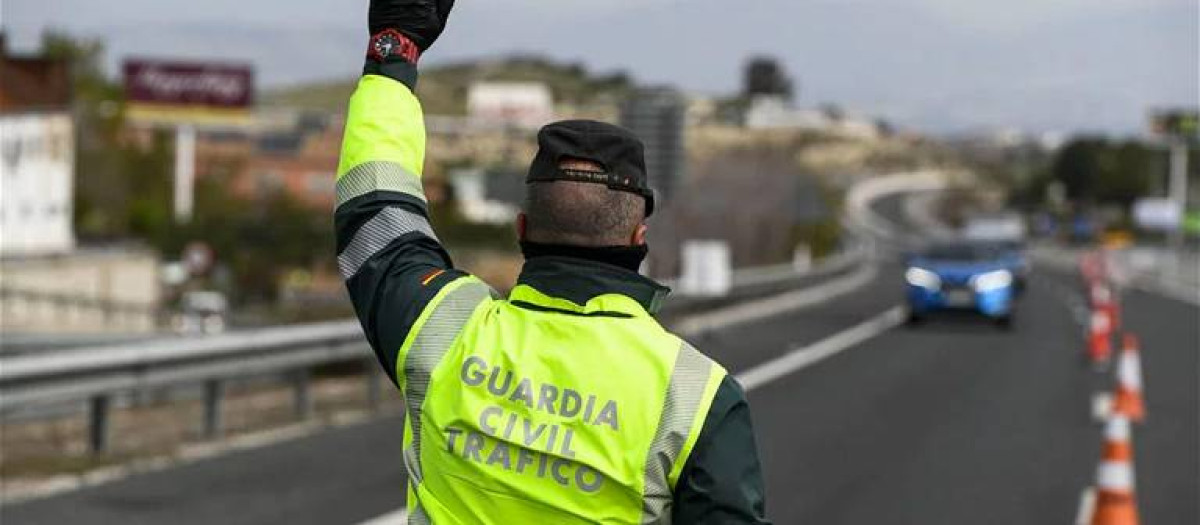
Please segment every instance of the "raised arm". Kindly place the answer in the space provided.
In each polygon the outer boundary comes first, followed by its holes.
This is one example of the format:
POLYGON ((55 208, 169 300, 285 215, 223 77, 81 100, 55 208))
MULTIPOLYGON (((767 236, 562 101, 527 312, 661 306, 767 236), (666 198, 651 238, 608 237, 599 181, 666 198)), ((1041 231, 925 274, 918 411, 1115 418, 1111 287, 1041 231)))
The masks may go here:
POLYGON ((453 270, 452 262, 433 231, 421 182, 425 152, 426 135, 420 103, 414 93, 419 55, 429 47, 441 32, 454 0, 371 0, 369 18, 371 36, 364 73, 350 101, 337 176, 337 200, 335 214, 338 265, 363 328, 382 365, 395 383, 403 381, 396 371, 400 350, 422 311, 444 287, 465 274, 453 270))

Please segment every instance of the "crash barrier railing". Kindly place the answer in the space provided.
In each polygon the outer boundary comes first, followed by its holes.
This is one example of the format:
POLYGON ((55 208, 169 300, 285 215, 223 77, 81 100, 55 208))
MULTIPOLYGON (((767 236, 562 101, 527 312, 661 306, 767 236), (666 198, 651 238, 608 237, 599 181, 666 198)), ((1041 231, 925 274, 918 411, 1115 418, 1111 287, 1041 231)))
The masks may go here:
MULTIPOLYGON (((187 384, 202 384, 204 393, 204 436, 217 438, 222 432, 221 407, 225 382, 234 378, 282 372, 291 373, 297 414, 304 418, 311 412, 312 402, 309 390, 308 370, 318 365, 363 360, 371 372, 378 368, 356 321, 333 322, 271 328, 196 338, 145 341, 113 346, 92 347, 0 359, 0 413, 10 413, 14 410, 38 404, 61 401, 88 400, 89 444, 93 451, 100 452, 108 448, 110 414, 115 396, 125 392, 187 384)), ((379 378, 377 373, 368 374, 368 397, 373 407, 379 399, 379 378)))
MULTIPOLYGON (((356 320, 276 327, 202 337, 163 340, 159 339, 0 358, 0 415, 47 403, 87 400, 88 442, 93 453, 109 449, 111 413, 118 395, 150 389, 190 385, 203 385, 203 436, 214 439, 222 434, 222 402, 227 381, 244 377, 283 373, 291 378, 296 415, 303 420, 312 412, 309 371, 320 365, 361 361, 367 372, 368 403, 372 408, 378 406, 383 376, 356 320)), ((867 248, 865 241, 853 240, 840 254, 826 259, 805 273, 779 268, 752 269, 736 273, 734 281, 743 289, 759 287, 763 293, 771 293, 773 286, 799 277, 836 272, 863 258, 867 248)), ((685 303, 667 304, 668 310, 685 310, 685 303)), ((740 299, 727 297, 721 301, 725 304, 740 299)))

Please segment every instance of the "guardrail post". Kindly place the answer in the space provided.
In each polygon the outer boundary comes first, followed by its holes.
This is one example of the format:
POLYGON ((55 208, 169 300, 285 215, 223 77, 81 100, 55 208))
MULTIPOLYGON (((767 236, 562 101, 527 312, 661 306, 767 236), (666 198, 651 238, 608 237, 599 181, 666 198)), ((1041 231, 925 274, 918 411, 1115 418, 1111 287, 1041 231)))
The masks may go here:
POLYGON ((203 434, 206 439, 216 439, 221 437, 223 433, 222 406, 224 386, 223 380, 215 379, 209 379, 204 384, 204 409, 203 434))
POLYGON ((363 361, 365 369, 365 377, 367 389, 367 400, 368 408, 373 412, 378 410, 381 399, 381 378, 382 374, 378 362, 374 357, 363 361))
POLYGON ((294 390, 294 405, 296 418, 302 420, 306 420, 312 415, 313 409, 313 404, 310 389, 310 372, 306 368, 295 372, 293 376, 294 390))
POLYGON ((89 443, 90 451, 94 454, 104 453, 108 450, 110 429, 109 413, 111 397, 106 394, 91 397, 89 405, 89 443))

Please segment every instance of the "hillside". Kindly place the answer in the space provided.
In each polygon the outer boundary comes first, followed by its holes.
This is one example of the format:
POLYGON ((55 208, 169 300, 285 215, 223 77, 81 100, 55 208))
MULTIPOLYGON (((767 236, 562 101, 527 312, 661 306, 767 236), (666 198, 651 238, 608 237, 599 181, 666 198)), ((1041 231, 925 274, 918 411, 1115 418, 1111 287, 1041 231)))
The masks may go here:
MULTIPOLYGON (((557 104, 584 106, 596 104, 612 104, 624 96, 634 85, 628 76, 621 72, 602 74, 591 72, 582 64, 558 62, 538 56, 512 56, 504 58, 440 65, 423 68, 418 86, 418 93, 427 112, 433 114, 460 115, 466 112, 466 97, 470 84, 479 81, 530 81, 543 82, 551 89, 557 104)), ((303 85, 267 91, 261 95, 261 104, 270 107, 285 107, 339 112, 344 110, 346 102, 353 89, 355 78, 303 85)))

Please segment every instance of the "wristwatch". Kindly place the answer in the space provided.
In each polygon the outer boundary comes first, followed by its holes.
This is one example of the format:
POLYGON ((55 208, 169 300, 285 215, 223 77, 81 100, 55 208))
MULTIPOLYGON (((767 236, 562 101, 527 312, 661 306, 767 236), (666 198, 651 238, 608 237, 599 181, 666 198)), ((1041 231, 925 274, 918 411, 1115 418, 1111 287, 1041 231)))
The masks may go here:
POLYGON ((415 91, 417 78, 417 65, 420 55, 420 49, 412 40, 396 29, 385 29, 373 35, 369 42, 363 75, 379 75, 384 76, 403 83, 411 89, 415 91))
POLYGON ((415 65, 419 59, 420 51, 416 44, 410 39, 395 29, 386 29, 376 34, 371 37, 368 52, 368 59, 383 63, 397 59, 405 61, 415 65))

